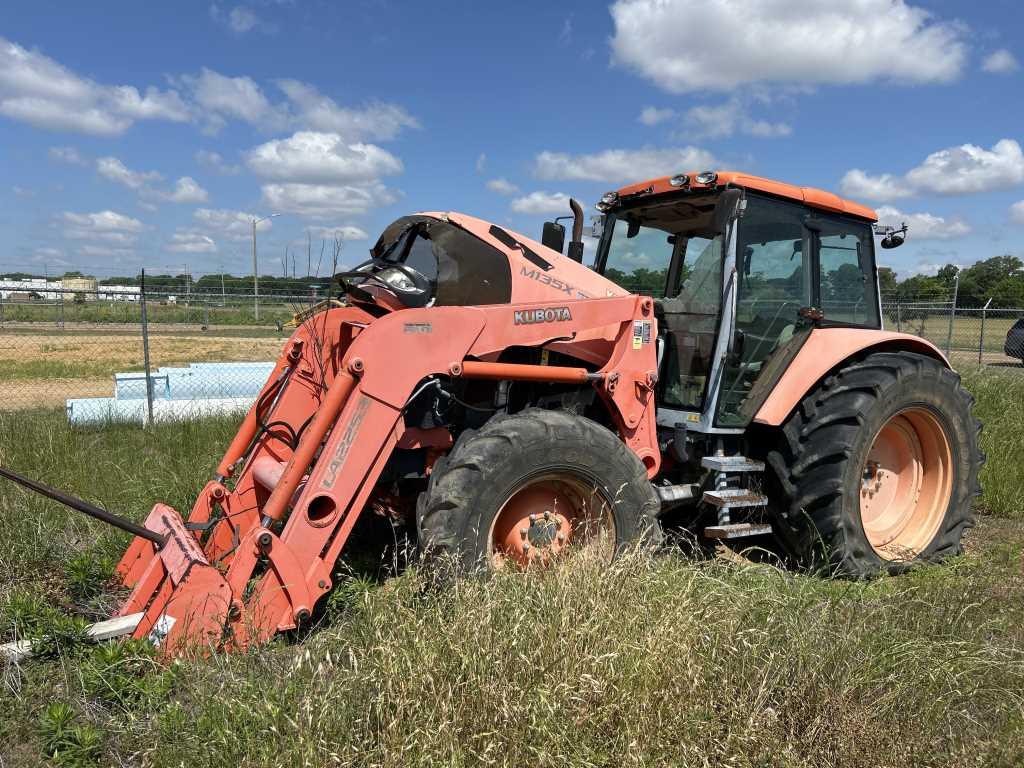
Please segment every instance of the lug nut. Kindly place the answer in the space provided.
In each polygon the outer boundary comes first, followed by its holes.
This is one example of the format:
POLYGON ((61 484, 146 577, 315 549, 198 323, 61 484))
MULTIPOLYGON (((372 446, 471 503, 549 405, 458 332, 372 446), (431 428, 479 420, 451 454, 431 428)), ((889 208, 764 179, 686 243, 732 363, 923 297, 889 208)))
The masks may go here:
POLYGON ((530 549, 530 545, 531 546, 529 542, 524 542, 523 547, 522 549, 524 553, 528 553, 530 549))
POLYGON ((566 538, 564 533, 559 533, 557 536, 557 541, 560 543, 564 543, 565 539, 566 538))
POLYGON ((545 520, 550 520, 551 514, 549 510, 546 510, 543 514, 545 520))

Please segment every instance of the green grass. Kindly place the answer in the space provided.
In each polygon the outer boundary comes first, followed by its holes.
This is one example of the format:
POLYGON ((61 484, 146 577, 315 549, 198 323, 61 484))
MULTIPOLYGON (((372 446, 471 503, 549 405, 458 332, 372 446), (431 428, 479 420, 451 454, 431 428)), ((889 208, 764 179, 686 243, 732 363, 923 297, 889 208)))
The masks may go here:
POLYGON ((1024 372, 987 367, 961 370, 965 386, 976 398, 974 412, 983 423, 982 448, 988 457, 981 476, 983 494, 979 506, 988 513, 1017 520, 1024 520, 1024 372))
MULTIPOLYGON (((0 639, 49 634, 44 657, 6 668, 0 695, 0 761, 5 768, 40 764, 190 766, 676 765, 785 766, 1015 766, 1024 754, 1024 592, 1020 441, 1024 379, 1013 372, 971 371, 964 376, 986 424, 983 510, 1012 520, 988 517, 969 540, 969 553, 952 562, 866 583, 833 582, 732 561, 633 556, 608 569, 584 562, 546 573, 463 581, 451 592, 429 588, 414 569, 379 586, 360 580, 340 583, 318 628, 299 644, 288 638, 245 654, 163 664, 139 644, 83 645, 81 624, 107 615, 118 598, 108 577, 128 538, 111 528, 0 484, 0 639)), ((138 520, 157 499, 186 511, 236 429, 234 420, 69 431, 58 414, 0 414, 0 462, 138 520)))
MULTIPOLYGON (((231 304, 222 307, 215 304, 207 306, 197 303, 186 305, 184 301, 174 304, 162 304, 152 301, 147 302, 147 320, 152 323, 188 323, 192 324, 273 326, 276 321, 288 321, 297 310, 309 305, 299 300, 295 302, 260 301, 260 320, 256 321, 251 299, 247 303, 231 304)), ((62 319, 66 323, 125 323, 136 324, 140 322, 141 306, 134 302, 89 301, 81 303, 65 302, 62 308, 51 301, 45 304, 21 303, 3 303, 3 322, 55 323, 62 319)))

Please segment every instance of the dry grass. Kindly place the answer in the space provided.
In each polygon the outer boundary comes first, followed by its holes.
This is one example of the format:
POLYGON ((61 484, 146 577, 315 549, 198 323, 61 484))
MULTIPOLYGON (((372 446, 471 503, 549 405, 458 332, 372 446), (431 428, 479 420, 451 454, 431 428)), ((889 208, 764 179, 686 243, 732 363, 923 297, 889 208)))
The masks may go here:
MULTIPOLYGON (((67 398, 112 395, 112 377, 115 372, 144 370, 141 336, 137 330, 122 332, 63 333, 56 329, 45 334, 0 332, 0 402, 7 408, 32 408, 63 407, 67 398)), ((276 360, 283 343, 282 339, 260 335, 221 335, 214 331, 201 334, 180 335, 155 333, 150 336, 151 365, 154 370, 161 366, 179 366, 194 362, 214 361, 218 362, 276 360)))

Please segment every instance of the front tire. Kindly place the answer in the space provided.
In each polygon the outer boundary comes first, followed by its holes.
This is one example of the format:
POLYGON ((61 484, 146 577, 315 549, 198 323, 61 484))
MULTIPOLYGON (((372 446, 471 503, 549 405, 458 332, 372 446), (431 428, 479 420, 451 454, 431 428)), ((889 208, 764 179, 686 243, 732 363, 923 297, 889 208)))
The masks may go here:
POLYGON ((544 566, 571 548, 594 547, 601 558, 609 561, 623 546, 634 542, 657 543, 662 533, 656 517, 660 506, 642 463, 613 432, 591 420, 558 411, 528 409, 516 414, 495 416, 479 430, 463 432, 450 454, 435 464, 427 489, 418 500, 417 523, 421 547, 428 562, 450 562, 463 569, 544 566))
POLYGON ((978 473, 984 460, 978 442, 981 425, 971 414, 972 396, 961 387, 959 376, 937 360, 915 353, 878 353, 866 355, 825 378, 798 406, 783 427, 776 447, 767 453, 781 525, 791 553, 804 564, 852 577, 867 577, 882 571, 897 572, 916 562, 933 562, 962 552, 962 535, 976 522, 970 506, 979 492, 978 473))

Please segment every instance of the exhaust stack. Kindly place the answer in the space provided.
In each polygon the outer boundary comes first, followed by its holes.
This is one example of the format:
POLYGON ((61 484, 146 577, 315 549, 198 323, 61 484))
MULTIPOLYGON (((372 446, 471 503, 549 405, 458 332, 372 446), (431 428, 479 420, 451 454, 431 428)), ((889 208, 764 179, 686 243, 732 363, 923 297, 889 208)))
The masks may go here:
POLYGON ((582 235, 584 223, 582 207, 579 202, 570 197, 570 205, 573 215, 573 220, 572 239, 569 244, 567 256, 577 262, 582 263, 583 259, 584 245, 582 239, 582 235))

